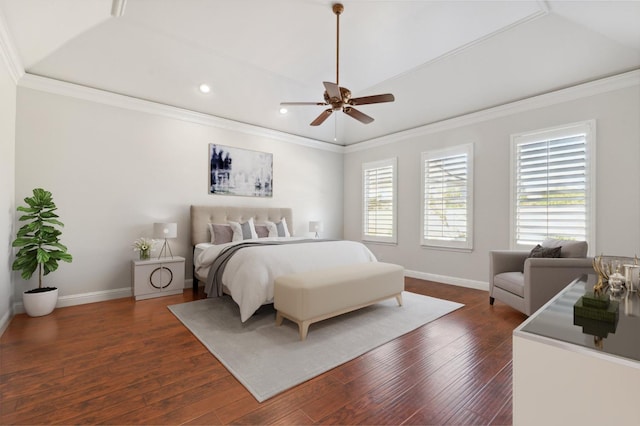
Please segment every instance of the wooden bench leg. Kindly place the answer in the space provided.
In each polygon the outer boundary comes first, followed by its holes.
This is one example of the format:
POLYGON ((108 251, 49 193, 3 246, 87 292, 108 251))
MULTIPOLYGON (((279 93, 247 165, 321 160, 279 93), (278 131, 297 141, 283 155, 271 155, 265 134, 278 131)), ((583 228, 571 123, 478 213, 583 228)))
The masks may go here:
POLYGON ((396 294, 396 298, 398 305, 399 306, 403 306, 402 295, 403 294, 398 294, 397 296, 396 294))
MULTIPOLYGON (((300 340, 305 340, 307 336, 308 332, 309 325, 313 322, 309 321, 299 321, 291 320, 298 324, 299 330, 300 340)), ((284 318, 284 317, 278 310, 276 313, 276 326, 281 326, 283 322, 284 318)))
POLYGON ((299 327, 300 340, 305 340, 307 336, 308 332, 309 325, 312 323, 308 321, 302 321, 298 323, 299 327))

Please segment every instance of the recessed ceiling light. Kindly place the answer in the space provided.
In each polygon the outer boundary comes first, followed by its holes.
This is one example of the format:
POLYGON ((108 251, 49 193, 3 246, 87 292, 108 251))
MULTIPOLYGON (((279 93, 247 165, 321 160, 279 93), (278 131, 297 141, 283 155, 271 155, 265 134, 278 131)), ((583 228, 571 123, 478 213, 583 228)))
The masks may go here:
POLYGON ((202 84, 199 86, 199 90, 203 93, 209 93, 211 90, 210 86, 206 84, 202 84))
POLYGON ((287 108, 281 107, 279 111, 282 114, 286 114, 288 112, 287 108))

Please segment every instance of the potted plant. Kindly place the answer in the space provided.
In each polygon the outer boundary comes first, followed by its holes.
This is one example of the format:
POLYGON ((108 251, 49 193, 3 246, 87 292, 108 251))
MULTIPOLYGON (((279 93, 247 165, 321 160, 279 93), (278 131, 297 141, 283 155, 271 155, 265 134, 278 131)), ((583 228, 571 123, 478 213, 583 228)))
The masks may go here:
POLYGON ((36 187, 33 191, 33 196, 23 199, 28 206, 17 206, 17 211, 26 213, 18 219, 22 222, 28 222, 20 228, 12 245, 19 248, 12 266, 13 271, 21 271, 21 278, 29 280, 37 268, 39 277, 39 287, 23 292, 23 304, 28 316, 40 316, 47 315, 55 309, 58 297, 58 289, 54 287, 42 287, 42 277, 57 269, 59 261, 72 262, 72 257, 67 251, 67 247, 60 243, 59 238, 61 232, 57 227, 65 226, 58 219, 58 215, 54 213, 57 208, 53 201, 51 192, 36 187))

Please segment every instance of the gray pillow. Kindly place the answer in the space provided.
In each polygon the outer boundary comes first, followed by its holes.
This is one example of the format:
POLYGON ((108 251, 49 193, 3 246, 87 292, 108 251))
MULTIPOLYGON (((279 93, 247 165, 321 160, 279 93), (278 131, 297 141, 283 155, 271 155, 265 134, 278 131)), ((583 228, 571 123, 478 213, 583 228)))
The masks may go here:
POLYGON ((561 257, 561 251, 562 247, 544 247, 539 244, 532 249, 528 257, 531 258, 557 258, 561 257))
POLYGON ((252 237, 251 222, 248 221, 240 224, 242 232, 242 238, 245 239, 251 239, 252 237))
MULTIPOLYGON (((533 248, 527 258, 557 258, 561 257, 561 247, 543 247, 539 244, 533 248)), ((523 268, 522 272, 524 273, 524 263, 523 268)))
POLYGON ((255 225, 255 230, 258 237, 259 238, 264 238, 268 237, 269 233, 268 228, 266 225, 255 225))
POLYGON ((282 222, 284 221, 281 221, 275 224, 276 226, 278 237, 285 237, 287 233, 286 234, 285 228, 285 224, 282 222))
POLYGON ((229 224, 211 224, 210 222, 209 227, 211 235, 211 244, 222 244, 227 243, 232 241, 233 236, 233 232, 229 224))

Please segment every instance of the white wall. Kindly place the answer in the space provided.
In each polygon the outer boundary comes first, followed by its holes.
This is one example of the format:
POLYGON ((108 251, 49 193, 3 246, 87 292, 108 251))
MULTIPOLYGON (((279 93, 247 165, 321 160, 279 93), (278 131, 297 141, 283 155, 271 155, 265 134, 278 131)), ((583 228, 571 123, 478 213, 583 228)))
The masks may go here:
MULTIPOLYGON (((65 227, 62 240, 74 256, 73 264, 63 263, 46 284, 59 286, 62 300, 93 293, 123 297, 130 285, 130 260, 136 257, 130 245, 138 236, 150 236, 154 221, 178 221, 179 238, 172 242, 173 253, 187 257, 187 277, 191 277, 191 248, 189 244, 189 204, 219 204, 245 206, 288 206, 294 209, 295 234, 306 235, 308 220, 324 220, 324 237, 361 240, 361 163, 397 156, 399 169, 399 236, 397 245, 367 244, 381 260, 402 264, 415 276, 483 288, 488 278, 488 250, 509 248, 509 147, 511 134, 594 118, 597 123, 597 253, 640 254, 640 198, 637 191, 640 180, 640 89, 637 85, 547 104, 536 109, 513 108, 513 112, 454 126, 429 126, 389 137, 392 143, 373 141, 348 149, 344 157, 339 150, 297 145, 266 131, 244 131, 207 122, 180 118, 180 114, 158 114, 141 109, 118 106, 120 102, 102 103, 27 87, 21 82, 17 95, 15 159, 15 195, 7 197, 5 212, 12 212, 2 225, 5 230, 13 226, 16 199, 19 203, 37 185, 52 191, 65 227), (420 152, 425 150, 471 142, 475 144, 474 252, 468 253, 420 248, 420 152), (270 199, 207 195, 207 149, 209 142, 274 153, 274 197, 270 199)), ((35 277, 27 285, 15 274, 16 295, 35 285, 35 277)), ((11 176, 0 184, 12 193, 11 176)), ((2 149, 11 151, 14 145, 3 141, 2 149)), ((10 125, 1 131, 12 138, 10 125)), ((7 269, 3 269, 4 281, 11 280, 7 269)), ((11 284, 0 291, 11 292, 11 284)), ((5 248, 11 239, 4 236, 5 248)), ((10 160, 6 170, 14 170, 10 160)))
POLYGON ((347 239, 359 240, 361 236, 361 163, 398 156, 398 217, 398 245, 367 244, 381 260, 397 263, 405 266, 415 276, 482 288, 486 288, 489 270, 489 249, 509 249, 510 134, 518 133, 595 118, 597 127, 597 159, 596 180, 597 212, 595 253, 626 255, 640 254, 640 87, 634 86, 528 110, 514 106, 513 114, 500 113, 499 117, 483 120, 459 120, 460 126, 442 126, 439 132, 436 125, 410 132, 407 137, 389 144, 382 141, 368 144, 367 149, 349 149, 345 157, 345 193, 344 234, 347 239), (422 248, 420 244, 420 153, 426 150, 463 144, 474 142, 475 155, 474 162, 474 250, 470 253, 422 248))
MULTIPOLYGON (((37 186, 52 191, 61 220, 65 225, 61 239, 75 259, 72 264, 63 263, 45 284, 59 286, 61 299, 85 293, 114 291, 121 297, 123 292, 117 290, 131 287, 130 261, 136 257, 130 244, 140 236, 152 236, 153 221, 174 221, 178 223, 178 238, 170 242, 173 254, 187 257, 187 277, 191 279, 191 258, 189 208, 191 204, 292 207, 295 235, 308 235, 308 220, 322 220, 325 226, 324 237, 342 238, 343 156, 334 149, 319 149, 263 136, 255 132, 244 132, 195 122, 55 94, 23 87, 22 82, 18 90, 16 137, 16 200, 21 200, 37 186), (273 153, 274 165, 274 195, 271 199, 212 195, 207 194, 209 142, 273 153)), ((28 285, 16 278, 16 287, 30 287, 36 285, 33 277, 28 285)))
POLYGON ((16 86, 3 59, 0 59, 0 334, 2 334, 3 327, 7 325, 11 317, 12 281, 13 274, 11 268, 13 250, 11 246, 13 235, 14 213, 14 175, 15 141, 16 95, 16 86))

